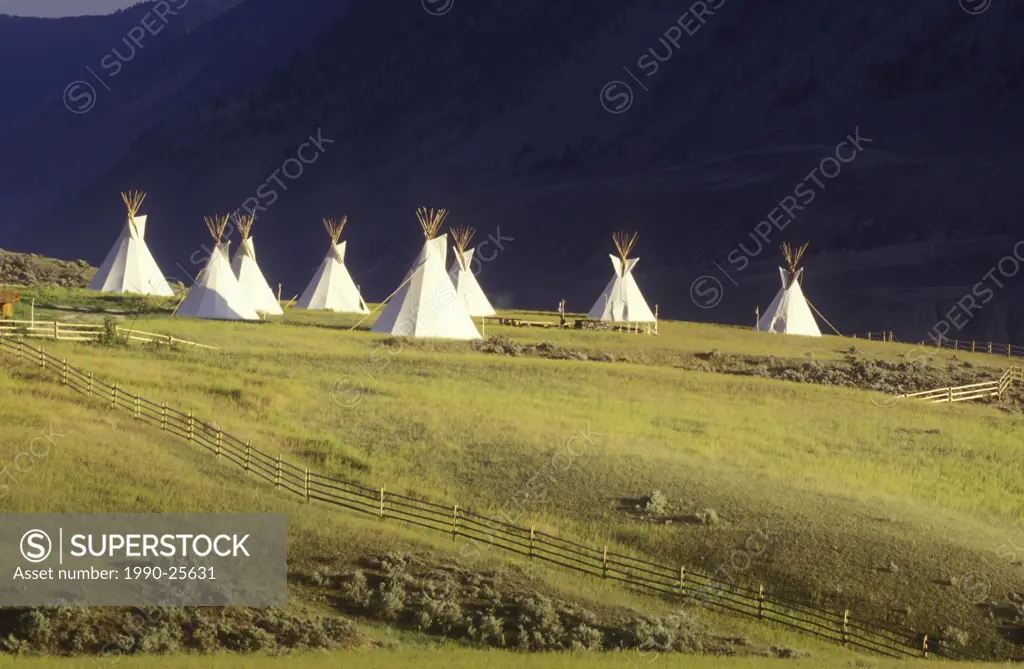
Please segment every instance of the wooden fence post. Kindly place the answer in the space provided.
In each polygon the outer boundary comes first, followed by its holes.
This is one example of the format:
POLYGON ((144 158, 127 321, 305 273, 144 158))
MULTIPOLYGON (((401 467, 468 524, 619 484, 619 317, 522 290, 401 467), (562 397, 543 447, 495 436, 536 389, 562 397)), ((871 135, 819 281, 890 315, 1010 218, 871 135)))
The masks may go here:
POLYGON ((41 346, 39 352, 39 365, 41 368, 45 367, 45 355, 43 350, 41 346))
POLYGON ((59 322, 55 320, 54 323, 53 336, 54 334, 54 341, 59 340, 59 322))
POLYGON ((602 566, 602 578, 606 578, 608 571, 608 565, 607 546, 606 544, 603 551, 602 566))
POLYGON ((222 429, 218 426, 216 437, 215 454, 217 458, 220 458, 221 453, 222 437, 222 429))
POLYGON ((849 609, 844 610, 843 619, 842 642, 844 647, 848 645, 849 637, 849 609))
POLYGON ((163 402, 161 406, 161 430, 166 432, 167 428, 167 407, 166 402, 163 402))
POLYGON ((379 505, 379 510, 380 518, 382 519, 385 517, 384 512, 385 492, 385 488, 383 485, 380 490, 379 505))
POLYGON ((987 345, 987 353, 991 355, 993 351, 993 347, 992 342, 988 342, 987 345))
POLYGON ((279 453, 276 460, 275 469, 275 487, 280 487, 281 483, 281 458, 279 453))
POLYGON ((954 350, 959 350, 958 347, 958 340, 954 340, 954 350))
POLYGON ((111 404, 111 408, 116 408, 117 402, 117 397, 118 389, 116 384, 112 387, 111 404))
POLYGON ((453 512, 452 537, 453 541, 457 536, 458 510, 458 503, 456 502, 453 507, 453 512))
POLYGON ((1009 344, 1007 344, 1007 356, 1010 357, 1011 355, 1011 345, 1009 344))
POLYGON ((194 423, 193 412, 190 410, 188 413, 188 434, 187 438, 190 443, 193 441, 194 435, 194 423))
POLYGON ((924 633, 922 644, 922 656, 927 659, 929 655, 928 650, 928 635, 924 633))
POLYGON ((530 543, 528 557, 530 558, 534 558, 535 534, 535 526, 532 525, 530 531, 530 543))
POLYGON ((685 592, 684 586, 686 575, 685 566, 680 566, 679 575, 679 585, 680 593, 681 595, 685 592))
POLYGON ((248 474, 250 469, 251 447, 251 440, 246 440, 245 460, 244 469, 246 474, 248 474))
POLYGON ((764 604, 765 599, 764 594, 764 588, 763 584, 759 585, 758 600, 758 611, 757 618, 763 618, 764 604))
POLYGON ((973 340, 972 339, 971 346, 971 352, 974 353, 976 352, 976 342, 973 340))
POLYGON ((134 411, 136 419, 141 417, 141 403, 140 396, 136 394, 134 397, 135 402, 134 403, 134 411))
POLYGON ((947 390, 947 397, 948 403, 952 403, 953 401, 952 392, 953 388, 949 387, 947 390))
POLYGON ((17 344, 17 356, 19 360, 23 358, 23 342, 19 339, 17 344))
POLYGON ((88 378, 88 395, 93 394, 93 384, 94 380, 93 373, 89 371, 88 378))
POLYGON ((67 361, 66 357, 62 359, 62 363, 61 384, 66 386, 68 383, 68 368, 67 361))
POLYGON ((310 471, 307 466, 305 469, 305 499, 306 503, 310 503, 310 471))

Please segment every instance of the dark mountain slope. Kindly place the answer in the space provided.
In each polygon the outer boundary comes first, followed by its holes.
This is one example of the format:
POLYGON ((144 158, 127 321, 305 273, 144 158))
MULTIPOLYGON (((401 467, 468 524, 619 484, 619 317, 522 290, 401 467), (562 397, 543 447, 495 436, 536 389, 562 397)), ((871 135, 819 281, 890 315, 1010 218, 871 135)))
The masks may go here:
MULTIPOLYGON (((140 4, 106 16, 72 17, 58 20, 0 15, 0 81, 4 94, 0 101, 0 127, 17 122, 26 114, 47 102, 60 98, 66 86, 75 80, 90 77, 86 67, 101 70, 100 60, 116 48, 127 55, 128 49, 122 40, 149 14, 151 22, 154 3, 140 4)), ((242 0, 190 0, 174 18, 165 23, 151 23, 152 29, 158 33, 139 40, 143 49, 151 46, 155 40, 183 34, 228 10, 242 0)))
MULTIPOLYGON (((280 65, 347 8, 345 0, 250 0, 198 26, 185 26, 179 35, 169 31, 175 17, 168 17, 168 34, 159 33, 131 56, 132 50, 121 43, 121 68, 95 69, 103 81, 88 80, 96 102, 83 113, 70 113, 59 95, 24 121, 0 129, 0 154, 17 158, 0 163, 0 209, 15 228, 35 218, 52 197, 87 186, 119 161, 140 133, 164 117, 182 112, 191 104, 200 104, 215 94, 262 79, 274 67, 280 65)), ((88 100, 86 88, 78 90, 76 101, 88 100)))
MULTIPOLYGON (((663 316, 752 324, 754 305, 765 306, 777 289, 777 245, 785 239, 809 240, 806 293, 843 331, 894 329, 905 338, 919 338, 1012 248, 1022 206, 1019 116, 1023 106, 1024 45, 1014 37, 1024 25, 1024 11, 1016 4, 994 4, 985 14, 970 16, 954 2, 895 0, 867 5, 840 1, 725 2, 690 36, 673 25, 697 26, 675 3, 554 1, 461 3, 443 18, 360 0, 311 46, 266 81, 159 123, 143 136, 123 163, 92 188, 51 210, 50 219, 78 210, 116 216, 118 188, 149 188, 155 252, 172 275, 204 241, 200 215, 237 208, 318 127, 338 142, 283 193, 257 224, 266 272, 297 293, 323 251, 319 216, 350 213, 350 263, 369 300, 389 294, 419 242, 412 210, 422 204, 451 207, 453 222, 473 223, 484 237, 500 225, 507 250, 486 265, 480 281, 493 293, 520 306, 552 307, 564 296, 572 309, 585 310, 608 277, 609 232, 620 227, 640 229, 638 279, 663 316), (726 259, 741 241, 752 249, 751 231, 857 128, 870 142, 782 233, 776 229, 741 272, 726 259), (690 284, 706 273, 720 281, 725 297, 715 309, 700 309, 690 300, 690 284), (632 105, 622 113, 610 114, 601 105, 601 88, 614 79, 633 87, 632 105)), ((963 332, 1022 340, 1011 278, 963 332)), ((83 234, 75 238, 89 259, 102 254, 108 241, 83 234)), ((45 244, 43 235, 28 235, 21 245, 45 244)))

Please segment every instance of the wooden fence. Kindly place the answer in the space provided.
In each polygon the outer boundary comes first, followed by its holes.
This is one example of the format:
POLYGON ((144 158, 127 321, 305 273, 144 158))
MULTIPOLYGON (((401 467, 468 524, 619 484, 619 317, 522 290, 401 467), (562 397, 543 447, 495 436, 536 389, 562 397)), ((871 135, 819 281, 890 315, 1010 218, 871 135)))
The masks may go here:
POLYGON ((875 341, 892 342, 896 341, 893 335, 893 332, 889 331, 890 332, 871 332, 848 335, 848 337, 855 339, 859 338, 871 341, 875 341))
POLYGON ((942 337, 937 341, 921 341, 919 345, 939 348, 943 348, 972 353, 984 353, 1009 357, 1024 357, 1024 347, 1010 344, 999 344, 991 342, 985 342, 952 340, 942 337))
POLYGON ((954 387, 941 388, 902 395, 901 397, 916 399, 933 403, 950 403, 992 397, 1000 398, 1013 381, 1024 382, 1024 368, 1018 365, 1013 365, 1004 372, 1001 377, 997 380, 954 387))
MULTIPOLYGON (((953 350, 974 353, 985 353, 993 355, 1000 355, 1010 357, 1024 357, 1024 347, 1010 344, 1002 344, 990 342, 981 342, 974 340, 952 340, 941 336, 938 341, 927 340, 918 342, 918 346, 952 349, 953 350)), ((865 339, 871 341, 878 341, 900 343, 894 336, 893 332, 871 332, 848 335, 848 337, 855 339, 865 339)))
POLYGON ((598 548, 575 543, 530 527, 520 527, 490 518, 455 504, 450 506, 326 476, 293 464, 224 432, 221 428, 198 420, 191 411, 186 413, 107 384, 25 342, 0 339, 0 353, 58 374, 61 384, 81 394, 99 399, 110 407, 128 411, 135 417, 206 450, 276 487, 301 497, 307 502, 318 501, 379 518, 397 520, 448 535, 485 543, 503 550, 651 592, 676 597, 795 629, 841 644, 894 657, 927 657, 932 654, 957 659, 964 656, 925 635, 854 618, 849 610, 838 612, 771 594, 763 585, 756 588, 737 585, 680 565, 666 566, 611 550, 608 545, 598 548))
MULTIPOLYGON (((39 338, 63 341, 74 341, 83 342, 100 340, 104 334, 106 325, 99 324, 62 323, 58 321, 48 321, 0 320, 0 337, 18 337, 39 338)), ((131 340, 152 343, 162 343, 170 345, 183 344, 202 348, 213 349, 217 347, 181 339, 170 335, 153 333, 117 326, 117 333, 131 340)))

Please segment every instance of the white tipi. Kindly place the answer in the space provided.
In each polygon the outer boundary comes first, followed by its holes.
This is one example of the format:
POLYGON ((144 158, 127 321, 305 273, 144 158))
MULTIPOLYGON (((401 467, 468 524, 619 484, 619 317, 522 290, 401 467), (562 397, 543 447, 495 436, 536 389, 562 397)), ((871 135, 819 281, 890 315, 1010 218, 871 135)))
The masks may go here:
POLYGON ((469 226, 459 226, 451 230, 455 251, 455 261, 448 273, 456 289, 457 298, 463 302, 471 316, 493 316, 496 312, 480 286, 471 268, 474 249, 467 247, 476 230, 469 226))
POLYGON ((793 334, 811 336, 822 336, 801 288, 803 269, 798 269, 799 262, 807 247, 807 243, 795 250, 786 243, 782 243, 782 250, 788 266, 788 271, 780 267, 779 269, 782 286, 768 308, 757 323, 756 330, 784 334, 793 334))
POLYGON ((117 293, 131 293, 172 297, 174 293, 157 265, 144 240, 147 215, 136 216, 146 195, 143 191, 133 191, 121 194, 128 212, 128 216, 124 229, 88 286, 89 290, 117 293))
POLYGON ((254 214, 241 215, 237 220, 237 226, 241 235, 241 242, 232 259, 231 266, 244 294, 257 312, 273 315, 282 315, 283 311, 280 304, 257 263, 255 253, 251 230, 255 218, 254 214))
POLYGON ((481 338, 463 301, 459 300, 454 286, 446 270, 446 235, 436 236, 448 213, 443 209, 437 211, 421 208, 416 213, 426 238, 423 248, 402 282, 373 326, 370 331, 401 336, 430 337, 456 339, 477 339, 481 338))
POLYGON ((615 232, 612 237, 618 252, 618 256, 610 255, 614 270, 614 275, 587 315, 587 318, 609 322, 639 323, 644 322, 653 322, 657 320, 643 297, 632 273, 640 258, 629 259, 628 255, 636 243, 638 233, 615 232))
POLYGON ((208 319, 233 320, 257 320, 259 316, 248 300, 231 267, 227 252, 228 244, 221 242, 228 220, 228 216, 205 217, 206 224, 215 242, 214 249, 184 301, 179 306, 176 315, 208 319))
POLYGON ((329 310, 337 312, 358 313, 370 313, 344 263, 347 242, 337 243, 347 222, 347 215, 339 220, 323 218, 323 223, 331 239, 331 247, 316 273, 296 304, 297 308, 315 310, 329 310))

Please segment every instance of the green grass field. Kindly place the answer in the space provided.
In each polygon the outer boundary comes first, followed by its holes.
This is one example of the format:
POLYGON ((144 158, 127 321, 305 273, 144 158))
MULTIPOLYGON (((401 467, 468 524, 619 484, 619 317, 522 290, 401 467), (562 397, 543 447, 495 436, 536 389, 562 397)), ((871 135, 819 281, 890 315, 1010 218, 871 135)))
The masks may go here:
MULTIPOLYGON (((614 669, 652 667, 672 669, 834 669, 856 667, 871 669, 912 669, 941 666, 932 660, 894 661, 840 657, 802 659, 780 659, 674 656, 647 657, 625 653, 590 654, 582 653, 524 654, 442 648, 428 651, 399 652, 389 651, 309 654, 279 658, 256 658, 235 656, 152 658, 120 658, 116 666, 125 669, 274 669, 300 666, 306 669, 324 669, 342 666, 355 666, 364 669, 391 669, 405 666, 426 669, 476 669, 481 666, 497 669, 614 669)), ((94 666, 90 660, 21 659, 17 661, 0 659, 0 667, 10 666, 28 669, 59 669, 83 666, 94 666)), ((998 666, 990 663, 957 663, 960 669, 975 669, 998 666)))
MULTIPOLYGON (((485 354, 466 342, 397 342, 365 331, 373 319, 293 311, 267 323, 218 323, 168 317, 167 312, 136 305, 123 319, 140 328, 220 347, 216 349, 116 347, 44 342, 46 351, 108 382, 216 423, 229 433, 323 473, 500 516, 589 544, 618 546, 662 562, 722 572, 737 581, 886 623, 932 632, 955 627, 967 634, 973 650, 1009 657, 1016 623, 998 608, 1006 592, 1023 592, 1024 503, 1021 414, 979 404, 881 406, 876 392, 685 370, 685 362, 710 351, 783 359, 839 361, 854 342, 862 356, 891 360, 923 354, 916 347, 859 340, 770 336, 730 327, 662 321, 659 336, 486 326, 486 334, 617 354, 630 362, 558 360, 485 354), (592 445, 530 498, 523 494, 534 475, 547 474, 569 438, 590 426, 592 445), (668 506, 657 518, 636 512, 636 500, 656 490, 664 492, 668 506), (982 574, 990 587, 981 599, 959 587, 965 575, 982 574), (769 536, 767 549, 752 555, 745 548, 751 536, 769 536), (714 509, 720 521, 710 525, 691 522, 704 509, 714 509)), ((445 539, 389 527, 323 506, 297 504, 197 450, 65 390, 24 364, 0 380, 0 461, 10 460, 50 420, 69 436, 12 491, 5 503, 9 511, 231 511, 284 509, 292 520, 291 558, 299 566, 326 559, 341 569, 367 554, 405 545, 441 557, 455 552, 445 539)), ((531 567, 531 576, 555 592, 601 605, 665 612, 667 604, 564 572, 531 567)), ((800 635, 708 613, 715 626, 767 643, 806 648, 845 667, 855 656, 800 635)), ((37 298, 36 319, 69 313, 54 307, 73 306, 77 317, 102 319, 108 300, 82 291, 52 291, 37 298)), ((619 657, 493 655, 496 666, 603 666, 619 657)), ((686 658, 687 666, 768 666, 778 661, 686 658)), ((422 663, 487 661, 467 651, 430 652, 422 663)), ((997 373, 1009 363, 998 356, 958 354, 997 373)), ((954 353, 930 350, 939 365, 954 353)), ((165 666, 194 666, 177 657, 165 666)), ((386 660, 383 652, 358 664, 386 660)))

